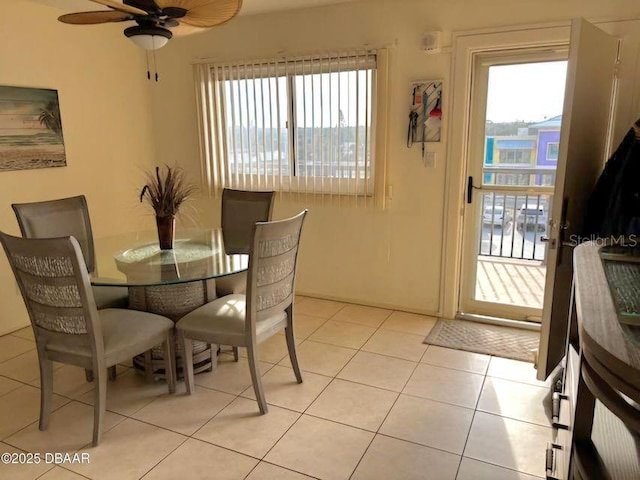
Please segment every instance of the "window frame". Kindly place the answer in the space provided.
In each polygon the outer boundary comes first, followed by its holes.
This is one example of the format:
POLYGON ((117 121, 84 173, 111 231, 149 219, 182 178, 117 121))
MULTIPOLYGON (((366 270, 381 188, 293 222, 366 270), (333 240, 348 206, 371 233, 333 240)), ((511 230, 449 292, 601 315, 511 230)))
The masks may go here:
MULTIPOLYGON (((221 128, 221 133, 225 140, 223 166, 234 187, 249 188, 266 188, 284 192, 301 193, 373 196, 376 190, 379 163, 377 159, 377 148, 378 104, 380 100, 380 93, 378 80, 379 70, 379 53, 367 52, 363 55, 340 56, 334 55, 303 57, 279 61, 275 59, 261 64, 227 65, 210 65, 210 74, 215 83, 213 88, 219 91, 219 96, 224 97, 226 82, 239 80, 252 81, 284 78, 286 85, 287 122, 286 126, 287 136, 286 150, 290 174, 277 176, 260 174, 242 173, 242 181, 238 181, 237 175, 232 173, 229 162, 231 146, 225 120, 221 128), (299 127, 306 122, 298 120, 298 111, 296 85, 297 79, 313 75, 364 71, 371 75, 366 82, 370 93, 365 98, 365 112, 371 123, 364 125, 367 136, 369 157, 368 178, 359 178, 357 174, 359 170, 358 164, 367 160, 355 158, 354 166, 357 175, 352 178, 334 177, 322 175, 315 175, 315 164, 311 165, 314 171, 314 175, 300 175, 300 153, 297 149, 297 130, 303 128, 306 133, 307 126, 299 127), (234 67, 235 75, 225 76, 225 71, 229 74, 234 67)), ((226 96, 222 101, 222 117, 226 114, 224 110, 228 102, 226 96)), ((356 76, 356 92, 360 83, 356 76)), ((355 109, 359 109, 361 104, 357 101, 355 109)), ((356 124, 356 132, 361 127, 356 124)), ((284 152, 284 144, 279 151, 284 152)))
POLYGON ((558 161, 559 151, 559 142, 548 142, 546 146, 546 153, 545 157, 546 161, 553 161, 557 162, 558 161), (550 157, 549 155, 550 147, 555 145, 556 149, 556 153, 555 157, 550 157))

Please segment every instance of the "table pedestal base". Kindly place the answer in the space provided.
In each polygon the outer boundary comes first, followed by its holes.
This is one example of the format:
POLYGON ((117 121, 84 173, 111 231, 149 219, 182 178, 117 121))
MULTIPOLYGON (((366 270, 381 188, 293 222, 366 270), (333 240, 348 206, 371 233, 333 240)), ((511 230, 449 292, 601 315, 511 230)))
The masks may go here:
MULTIPOLYGON (((215 298, 215 281, 209 280, 178 284, 129 288, 129 308, 157 314, 165 316, 176 322, 185 315, 200 306, 215 298)), ((149 352, 134 357, 133 362, 134 367, 143 372, 149 380, 165 379, 164 362, 164 355, 162 346, 156 346, 149 352)), ((193 352, 194 374, 212 370, 216 363, 217 346, 198 341, 193 341, 193 352)), ((182 344, 176 341, 175 349, 176 355, 176 370, 178 378, 183 378, 182 344)))

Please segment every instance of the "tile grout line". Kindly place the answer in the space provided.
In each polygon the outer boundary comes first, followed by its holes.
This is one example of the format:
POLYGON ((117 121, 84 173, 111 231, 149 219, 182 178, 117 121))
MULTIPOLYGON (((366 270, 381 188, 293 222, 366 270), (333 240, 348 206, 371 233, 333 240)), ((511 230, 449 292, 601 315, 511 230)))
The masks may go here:
MULTIPOLYGON (((374 433, 369 443, 360 457, 357 462, 350 475, 349 474, 349 479, 352 479, 370 448, 377 435, 379 430, 398 400, 400 395, 399 392, 396 398, 382 421, 374 433)), ((377 327, 373 334, 377 333, 380 329, 381 325, 377 327)), ((408 378, 410 378, 413 373, 417 367, 417 364, 412 371, 408 378)), ((336 377, 340 374, 339 373, 351 362, 348 362, 340 371, 336 377)), ((362 352, 362 347, 357 352, 362 352)), ((363 346, 367 343, 365 342, 362 346, 363 346)), ((389 316, 393 315, 391 313, 389 316)))
MULTIPOLYGON (((456 479, 458 475, 462 464, 463 457, 465 459, 465 453, 469 439, 472 429, 476 414, 478 410, 477 409, 483 391, 487 376, 485 375, 478 395, 469 426, 469 429, 467 433, 460 457, 460 460, 456 472, 456 479)), ((487 369, 488 372, 488 366, 487 369)))
MULTIPOLYGON (((417 362, 404 384, 400 392, 387 412, 384 418, 378 427, 367 447, 358 461, 356 465, 349 478, 351 479, 359 467, 376 437, 379 433, 386 420, 397 403, 400 397, 402 391, 406 386, 415 372, 419 364, 417 362)), ((381 328, 381 326, 376 329, 376 334, 381 328)), ((392 314, 388 315, 391 316, 392 314)))
MULTIPOLYGON (((312 339, 310 337, 329 321, 335 317, 350 304, 345 304, 339 309, 329 318, 321 317, 314 318, 323 318, 324 322, 316 328, 305 338, 301 340, 300 345, 307 341, 340 347, 355 350, 354 354, 340 369, 337 373, 332 376, 320 374, 306 370, 305 372, 330 378, 329 383, 322 388, 319 392, 304 410, 305 411, 299 412, 285 407, 273 406, 283 409, 294 412, 300 416, 296 419, 292 424, 278 439, 262 458, 257 458, 247 454, 202 440, 194 438, 194 435, 215 418, 231 404, 239 398, 247 398, 241 396, 242 392, 235 394, 200 385, 199 387, 212 391, 218 392, 233 396, 232 400, 194 432, 190 435, 186 435, 136 418, 132 416, 152 403, 162 395, 159 395, 135 411, 127 415, 111 411, 115 414, 123 417, 123 421, 128 418, 148 425, 157 428, 182 435, 186 437, 184 441, 162 459, 148 471, 143 475, 145 476, 155 468, 160 463, 186 442, 190 438, 210 444, 220 448, 252 458, 256 459, 258 462, 254 468, 246 475, 249 476, 262 461, 291 471, 297 471, 285 467, 265 461, 264 459, 290 430, 303 416, 321 419, 337 425, 341 425, 374 434, 367 447, 364 451, 350 476, 354 476, 355 472, 365 456, 374 440, 376 435, 379 435, 396 439, 396 437, 391 436, 380 433, 380 429, 388 417, 391 411, 395 406, 400 396, 417 369, 422 364, 429 365, 440 368, 444 368, 479 375, 477 372, 471 372, 454 368, 444 367, 440 365, 432 365, 422 361, 427 352, 431 346, 429 344, 418 361, 410 360, 403 358, 375 352, 369 352, 363 349, 367 342, 376 334, 380 331, 396 331, 402 333, 410 333, 402 330, 395 330, 383 327, 384 322, 397 311, 392 310, 378 326, 374 328, 372 333, 368 336, 364 343, 357 349, 352 348, 312 339), (383 421, 375 432, 351 425, 320 417, 307 413, 309 409, 335 380, 338 380, 391 392, 397 395, 391 407, 387 412, 383 421), (385 357, 410 361, 415 364, 408 378, 405 382, 400 392, 395 391, 367 384, 344 379, 339 379, 338 376, 351 362, 358 352, 363 352, 378 355, 385 357)), ((520 422, 527 423, 545 428, 549 428, 542 425, 515 418, 501 416, 501 415, 483 411, 478 409, 479 402, 487 377, 524 384, 540 388, 544 388, 544 386, 535 385, 507 378, 490 376, 488 374, 488 367, 483 375, 484 379, 476 402, 471 424, 475 418, 475 414, 479 411, 496 417, 505 418, 520 422)), ((66 395, 56 394, 61 397, 69 400, 51 412, 56 411, 73 401, 92 406, 80 400, 66 395)), ((452 454, 452 452, 410 441, 397 438, 397 440, 441 451, 452 454)), ((470 434, 471 427, 468 432, 463 452, 460 456, 460 461, 458 465, 458 472, 461 464, 470 434)), ((16 380, 6 376, 7 379, 15 381, 23 386, 29 386, 34 388, 38 388, 33 385, 20 380, 16 380)), ((446 402, 425 398, 408 394, 403 394, 405 395, 449 405, 453 405, 446 402)), ((264 375, 280 362, 274 364, 270 362, 264 362, 271 364, 271 367, 262 374, 264 375)), ((359 324, 355 322, 343 321, 347 323, 357 324, 365 327, 368 325, 359 324)), ((29 352, 25 352, 11 358, 15 358, 29 352)), ((454 405, 460 408, 469 408, 458 405, 454 405)), ((23 429, 17 431, 10 435, 14 435, 23 429)), ((5 395, 15 390, 14 389, 2 395, 5 395)), ((340 320, 332 320, 336 322, 343 322, 340 320)), ((284 360, 287 356, 285 355, 280 361, 284 360)), ((24 428, 30 427, 33 423, 28 425, 24 428)), ((120 424, 122 422, 118 422, 114 427, 120 424)), ((491 463, 480 461, 483 463, 491 463)), ((508 469, 514 471, 518 470, 508 469)))
POLYGON ((476 458, 470 457, 464 457, 463 455, 462 459, 472 460, 476 462, 506 470, 519 474, 526 475, 535 479, 544 480, 544 477, 540 477, 536 475, 529 473, 524 472, 502 465, 496 463, 492 463, 485 460, 481 460, 476 458))
POLYGON ((183 442, 181 442, 172 450, 165 456, 161 459, 154 465, 148 470, 138 478, 141 480, 148 475, 165 460, 176 451, 191 439, 191 437, 187 436, 186 437, 183 442))
MULTIPOLYGON (((310 417, 316 418, 333 423, 339 425, 343 425, 348 427, 353 428, 373 434, 372 438, 367 447, 364 451, 350 475, 350 477, 354 474, 358 466, 364 457, 369 447, 375 438, 377 432, 371 432, 351 425, 347 425, 337 422, 330 420, 325 419, 306 413, 307 411, 318 399, 334 381, 334 380, 338 379, 338 376, 342 371, 361 350, 361 348, 358 348, 355 353, 331 379, 331 380, 318 394, 309 404, 294 423, 284 432, 267 452, 263 457, 264 460, 269 454, 291 429, 306 415, 310 417)), ((342 307, 331 317, 325 322, 322 324, 324 325, 332 318, 336 316, 344 307, 342 307)), ((375 334, 379 328, 378 326, 371 335, 375 334)), ((310 334, 305 341, 310 340, 310 334)), ((322 325, 318 327, 318 329, 322 327, 322 325)), ((323 343, 322 341, 317 343, 323 343)), ((393 312, 388 315, 390 316, 393 312)))

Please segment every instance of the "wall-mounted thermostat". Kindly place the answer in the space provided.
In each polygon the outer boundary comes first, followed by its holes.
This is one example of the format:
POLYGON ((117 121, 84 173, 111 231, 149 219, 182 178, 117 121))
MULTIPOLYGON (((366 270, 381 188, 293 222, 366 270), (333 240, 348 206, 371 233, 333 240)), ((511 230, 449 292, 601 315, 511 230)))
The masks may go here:
POLYGON ((428 32, 423 35, 422 46, 423 50, 429 53, 438 53, 442 51, 441 42, 442 32, 438 31, 431 31, 433 32, 428 32))

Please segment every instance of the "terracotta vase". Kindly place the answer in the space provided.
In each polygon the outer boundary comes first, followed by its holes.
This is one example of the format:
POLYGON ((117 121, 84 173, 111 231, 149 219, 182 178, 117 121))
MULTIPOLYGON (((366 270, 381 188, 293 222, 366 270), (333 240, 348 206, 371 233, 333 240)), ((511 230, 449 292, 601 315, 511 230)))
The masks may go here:
POLYGON ((161 250, 169 250, 173 249, 174 238, 175 234, 175 217, 171 216, 162 217, 156 216, 156 221, 158 233, 159 245, 161 250))

